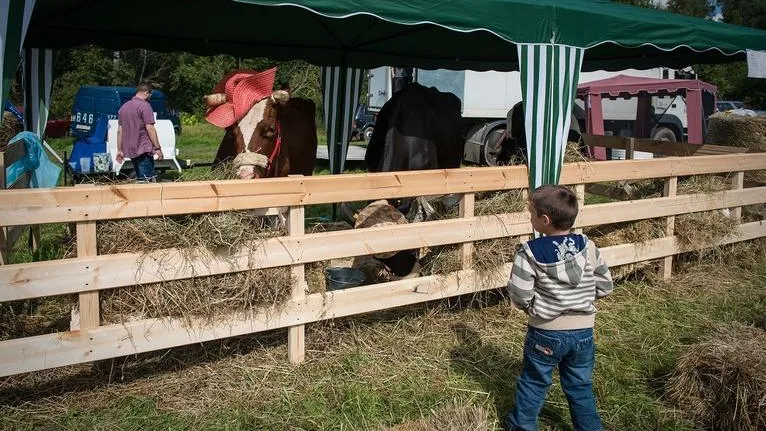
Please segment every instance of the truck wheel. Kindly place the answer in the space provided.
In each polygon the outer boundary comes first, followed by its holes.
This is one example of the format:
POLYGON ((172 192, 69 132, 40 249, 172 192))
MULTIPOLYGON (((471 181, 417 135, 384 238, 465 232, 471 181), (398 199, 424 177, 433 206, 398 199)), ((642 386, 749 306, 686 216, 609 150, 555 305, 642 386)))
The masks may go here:
POLYGON ((665 127, 661 127, 656 130, 652 137, 652 140, 665 141, 675 143, 677 142, 676 136, 674 132, 670 129, 665 127))
POLYGON ((489 166, 498 166, 498 161, 497 159, 500 154, 502 149, 503 137, 505 130, 503 129, 494 129, 485 137, 484 144, 482 147, 482 163, 489 166))
POLYGON ((371 139, 374 129, 372 126, 369 126, 365 128, 363 132, 363 135, 365 142, 369 143, 371 139))

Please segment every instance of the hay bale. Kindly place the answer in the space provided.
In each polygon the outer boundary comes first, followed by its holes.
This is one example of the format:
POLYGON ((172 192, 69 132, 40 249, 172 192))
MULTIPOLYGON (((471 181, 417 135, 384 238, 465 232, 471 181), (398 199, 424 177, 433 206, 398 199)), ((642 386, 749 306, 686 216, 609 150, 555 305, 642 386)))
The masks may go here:
POLYGON ((14 115, 8 112, 3 111, 2 117, 0 120, 0 151, 4 150, 8 143, 14 136, 23 131, 23 126, 18 121, 14 115))
POLYGON ((725 431, 752 431, 766 429, 766 331, 739 323, 730 323, 719 327, 699 342, 689 347, 679 360, 675 370, 668 383, 667 397, 703 428, 725 431))
POLYGON ((705 139, 705 143, 729 146, 748 148, 758 150, 766 150, 766 117, 743 117, 722 113, 711 115, 710 119, 708 132, 705 139))

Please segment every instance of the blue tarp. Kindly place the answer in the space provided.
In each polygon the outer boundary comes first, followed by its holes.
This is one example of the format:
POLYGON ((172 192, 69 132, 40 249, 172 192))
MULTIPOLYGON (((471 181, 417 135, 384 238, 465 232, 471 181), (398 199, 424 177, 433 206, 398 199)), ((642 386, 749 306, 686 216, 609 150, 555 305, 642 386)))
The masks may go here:
POLYGON ((51 188, 57 186, 59 178, 61 172, 61 168, 50 161, 44 150, 39 137, 34 133, 25 131, 18 134, 9 141, 9 145, 19 141, 23 141, 25 147, 26 153, 25 157, 15 162, 6 168, 6 184, 11 185, 20 177, 27 172, 32 172, 30 184, 30 188, 51 188))

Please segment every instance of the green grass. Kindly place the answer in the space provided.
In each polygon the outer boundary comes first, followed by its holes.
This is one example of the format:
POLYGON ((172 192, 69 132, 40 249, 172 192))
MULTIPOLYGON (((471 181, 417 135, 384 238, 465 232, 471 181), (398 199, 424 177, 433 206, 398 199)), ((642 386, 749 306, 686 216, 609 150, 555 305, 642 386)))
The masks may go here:
MULTIPOLYGON (((7 379, 0 388, 0 427, 4 429, 72 429, 178 430, 187 429, 240 430, 252 429, 321 430, 372 430, 436 414, 447 405, 472 405, 482 407, 493 419, 503 415, 513 404, 515 380, 519 373, 524 332, 524 316, 503 300, 485 296, 486 306, 454 306, 454 301, 401 309, 310 325, 306 337, 308 362, 295 368, 287 363, 284 330, 258 337, 245 337, 97 364, 7 379)), ((599 303, 595 388, 600 410, 608 430, 694 430, 693 426, 663 401, 663 385, 683 348, 719 322, 740 321, 751 322, 766 313, 766 254, 763 248, 742 245, 728 251, 729 260, 688 267, 672 284, 632 281, 619 284, 613 296, 599 303)), ((571 430, 565 399, 556 379, 541 415, 542 430, 571 430)))

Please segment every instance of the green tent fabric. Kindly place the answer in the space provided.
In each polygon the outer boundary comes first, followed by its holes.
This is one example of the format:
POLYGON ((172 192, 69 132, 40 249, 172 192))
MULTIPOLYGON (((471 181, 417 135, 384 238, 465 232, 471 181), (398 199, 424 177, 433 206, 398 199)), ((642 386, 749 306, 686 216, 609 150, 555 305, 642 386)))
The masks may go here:
POLYGON ((355 110, 359 100, 363 70, 354 68, 336 67, 323 67, 321 77, 324 119, 326 129, 329 165, 331 174, 343 173, 355 110))
POLYGON ((586 48, 583 70, 687 66, 693 64, 746 60, 745 49, 766 51, 766 32, 653 10, 595 0, 431 0, 386 1, 373 0, 303 0, 299 2, 252 0, 133 0, 128 6, 124 2, 81 0, 38 0, 28 40, 30 46, 44 48, 64 48, 90 43, 116 49, 139 47, 163 51, 181 50, 201 54, 226 53, 239 56, 261 56, 277 59, 302 59, 318 65, 369 68, 386 65, 463 70, 518 70, 518 57, 513 43, 549 43, 586 48), (136 19, 129 11, 151 11, 151 19, 136 19))
POLYGON ((534 188, 544 184, 558 184, 564 157, 565 147, 571 120, 571 113, 579 79, 579 73, 583 55, 583 48, 546 44, 519 44, 518 49, 521 66, 521 88, 525 111, 525 120, 530 188, 534 188))
POLYGON ((34 6, 36 0, 0 0, 0 60, 2 64, 0 71, 0 109, 4 107, 14 80, 20 57, 23 44, 34 6))
MULTIPOLYGON (((375 0, 303 0, 299 2, 252 0, 133 0, 129 10, 151 10, 151 19, 135 19, 123 2, 94 2, 90 0, 38 0, 27 45, 42 48, 62 48, 92 43, 115 49, 139 47, 158 50, 183 50, 200 54, 226 53, 241 56, 262 56, 277 59, 301 59, 323 66, 359 69, 387 65, 464 70, 521 70, 527 74, 526 83, 541 82, 525 94, 525 101, 537 101, 541 109, 533 109, 525 102, 526 114, 537 136, 529 138, 530 155, 536 150, 532 186, 540 182, 553 182, 559 177, 561 138, 558 121, 554 124, 547 115, 564 115, 567 91, 554 95, 552 88, 566 83, 582 70, 689 66, 693 64, 746 60, 746 51, 766 51, 766 32, 599 0, 454 0, 447 2, 432 0, 385 1, 375 0), (529 44, 547 44, 553 51, 576 53, 584 49, 581 62, 554 69, 530 62, 523 55, 529 44)), ((336 134, 344 128, 335 121, 331 147, 336 149, 347 138, 336 134)), ((346 96, 340 95, 336 112, 347 113, 346 96)))

